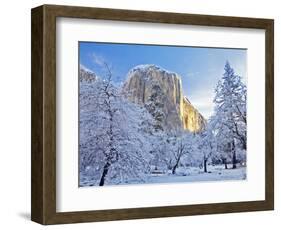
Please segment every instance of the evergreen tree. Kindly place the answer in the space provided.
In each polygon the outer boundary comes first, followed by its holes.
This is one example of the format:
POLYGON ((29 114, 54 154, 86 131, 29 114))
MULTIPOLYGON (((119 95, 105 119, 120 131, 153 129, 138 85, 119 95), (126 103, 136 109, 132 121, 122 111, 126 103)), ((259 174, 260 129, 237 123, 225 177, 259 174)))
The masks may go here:
POLYGON ((236 75, 233 69, 227 61, 224 69, 225 71, 221 80, 218 84, 215 91, 216 94, 214 99, 215 107, 215 115, 212 117, 211 122, 215 130, 216 136, 219 141, 219 149, 223 150, 222 160, 226 161, 228 157, 227 154, 230 154, 232 162, 232 168, 236 168, 237 159, 237 155, 236 150, 238 145, 242 143, 243 148, 246 149, 246 87, 241 80, 240 76, 236 75))

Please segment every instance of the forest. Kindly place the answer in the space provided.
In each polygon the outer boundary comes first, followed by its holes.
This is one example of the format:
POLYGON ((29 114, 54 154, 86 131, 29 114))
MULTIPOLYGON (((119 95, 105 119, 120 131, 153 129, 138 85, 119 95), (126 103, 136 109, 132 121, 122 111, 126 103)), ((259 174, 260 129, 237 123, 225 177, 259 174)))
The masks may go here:
POLYGON ((79 99, 80 112, 79 129, 79 187, 94 186, 134 184, 211 181, 238 180, 246 179, 247 121, 247 88, 240 76, 236 74, 230 63, 226 62, 224 72, 214 89, 214 112, 204 123, 201 129, 197 131, 192 131, 182 128, 171 129, 166 127, 164 122, 167 112, 163 110, 164 104, 161 88, 156 82, 151 83, 151 93, 145 103, 141 105, 130 100, 130 92, 124 90, 122 84, 114 84, 111 68, 106 64, 104 65, 105 73, 101 78, 88 70, 84 70, 84 77, 80 76, 79 99))

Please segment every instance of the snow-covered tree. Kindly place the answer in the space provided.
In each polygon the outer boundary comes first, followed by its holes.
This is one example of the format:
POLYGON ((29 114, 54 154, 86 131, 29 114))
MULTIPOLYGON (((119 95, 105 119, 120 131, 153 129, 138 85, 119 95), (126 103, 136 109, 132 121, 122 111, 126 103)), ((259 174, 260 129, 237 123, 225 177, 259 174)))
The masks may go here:
POLYGON ((112 74, 108 68, 108 73, 104 80, 98 79, 94 83, 80 82, 80 171, 81 175, 90 175, 93 181, 102 187, 106 182, 125 183, 130 179, 141 180, 144 173, 149 169, 148 164, 148 160, 146 154, 150 145, 146 142, 148 138, 146 133, 142 131, 141 123, 145 120, 151 120, 150 114, 138 106, 127 101, 121 94, 118 88, 115 87, 112 82, 112 74))
POLYGON ((165 159, 166 159, 169 146, 168 145, 168 138, 165 132, 159 131, 155 132, 155 129, 154 131, 150 137, 151 148, 150 149, 151 157, 151 161, 150 163, 152 170, 165 169, 166 169, 166 163, 165 159))
POLYGON ((171 166, 172 174, 174 174, 176 173, 176 169, 180 166, 181 162, 181 160, 185 157, 189 157, 193 150, 192 140, 193 142, 193 134, 184 131, 182 132, 177 132, 172 135, 170 139, 170 147, 169 152, 171 159, 171 166))
POLYGON ((215 92, 216 94, 214 99, 215 107, 215 115, 211 118, 211 122, 214 129, 215 134, 218 141, 218 148, 223 153, 222 158, 223 161, 226 161, 230 154, 231 155, 232 167, 236 169, 237 157, 237 152, 236 150, 239 143, 242 144, 243 148, 246 149, 246 87, 243 83, 240 76, 236 75, 228 62, 227 61, 224 69, 225 71, 221 80, 217 85, 215 92))
POLYGON ((200 157, 201 159, 205 174, 207 171, 208 173, 207 167, 208 163, 212 157, 214 157, 217 153, 217 149, 216 140, 214 134, 214 132, 211 127, 209 123, 205 129, 206 130, 201 131, 200 133, 196 134, 197 144, 198 154, 197 152, 197 157, 200 157))
POLYGON ((247 147, 247 111, 246 113, 247 107, 247 89, 245 85, 240 81, 241 89, 241 94, 239 95, 237 95, 238 101, 237 99, 235 118, 235 132, 236 136, 239 141, 241 145, 242 149, 246 151, 247 147))

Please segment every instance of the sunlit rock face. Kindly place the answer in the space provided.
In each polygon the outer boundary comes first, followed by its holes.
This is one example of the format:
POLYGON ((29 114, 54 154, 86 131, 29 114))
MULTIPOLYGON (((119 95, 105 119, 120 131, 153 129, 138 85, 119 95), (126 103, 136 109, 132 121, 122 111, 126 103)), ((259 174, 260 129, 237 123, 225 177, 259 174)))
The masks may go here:
POLYGON ((124 84, 123 89, 128 99, 133 102, 138 104, 143 105, 148 102, 149 99, 153 93, 153 86, 158 85, 161 90, 161 99, 163 103, 162 111, 164 112, 165 116, 163 124, 166 129, 185 129, 193 132, 201 130, 203 128, 205 121, 203 117, 192 105, 183 95, 182 87, 181 78, 178 74, 167 71, 157 66, 153 65, 140 65, 142 66, 137 66, 130 70, 127 76, 127 80, 124 84))
POLYGON ((190 102, 185 96, 183 99, 183 116, 182 118, 183 128, 193 132, 196 132, 202 130, 205 126, 206 122, 204 118, 198 111, 190 102))

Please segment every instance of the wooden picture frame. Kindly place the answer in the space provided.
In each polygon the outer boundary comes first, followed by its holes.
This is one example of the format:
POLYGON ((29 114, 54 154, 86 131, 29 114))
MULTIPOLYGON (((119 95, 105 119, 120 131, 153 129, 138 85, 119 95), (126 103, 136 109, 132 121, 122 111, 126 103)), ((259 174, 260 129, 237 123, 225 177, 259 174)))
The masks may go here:
POLYGON ((84 222, 150 218, 193 215, 268 210, 274 210, 274 72, 274 21, 270 19, 247 18, 201 15, 172 13, 137 11, 110 9, 82 7, 49 5, 45 5, 32 9, 32 123, 32 156, 31 161, 32 165, 31 208, 31 220, 43 224, 58 224, 84 222), (261 29, 265 30, 266 41, 265 60, 265 77, 266 97, 265 102, 266 116, 265 155, 265 200, 257 201, 188 205, 153 207, 89 211, 67 212, 56 212, 56 205, 56 21, 56 17, 65 17, 91 19, 114 20, 137 22, 159 23, 224 27, 249 28, 261 29))

